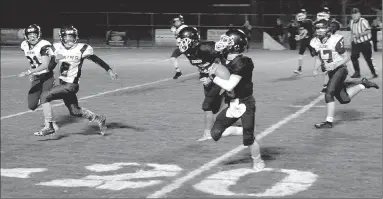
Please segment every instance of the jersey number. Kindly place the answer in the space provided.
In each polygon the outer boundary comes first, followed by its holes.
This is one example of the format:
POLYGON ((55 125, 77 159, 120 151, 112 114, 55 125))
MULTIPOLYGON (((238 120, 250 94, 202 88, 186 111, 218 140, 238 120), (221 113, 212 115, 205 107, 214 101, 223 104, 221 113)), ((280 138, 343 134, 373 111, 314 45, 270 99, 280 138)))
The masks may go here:
POLYGON ((70 64, 66 62, 62 62, 61 66, 60 67, 60 72, 61 76, 67 77, 66 76, 68 75, 68 71, 70 66, 70 64))
POLYGON ((320 51, 319 55, 321 60, 323 61, 327 61, 329 63, 333 62, 332 53, 332 51, 330 50, 320 50, 320 51))
POLYGON ((33 69, 42 64, 38 59, 36 56, 32 56, 34 57, 32 58, 28 56, 26 56, 27 58, 30 62, 32 69, 33 69))

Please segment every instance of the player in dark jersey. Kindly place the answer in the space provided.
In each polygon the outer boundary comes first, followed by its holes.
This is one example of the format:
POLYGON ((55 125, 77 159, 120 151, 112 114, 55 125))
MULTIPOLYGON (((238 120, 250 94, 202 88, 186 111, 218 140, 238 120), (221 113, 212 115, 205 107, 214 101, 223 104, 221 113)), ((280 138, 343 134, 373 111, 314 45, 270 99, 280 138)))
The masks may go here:
POLYGON ((295 39, 300 42, 299 54, 298 63, 298 69, 293 71, 296 74, 302 74, 303 56, 306 49, 307 48, 309 49, 311 54, 311 49, 309 45, 311 39, 313 34, 313 27, 312 23, 313 23, 311 19, 308 19, 305 13, 299 13, 295 16, 299 26, 298 30, 300 35, 296 35, 295 39))
MULTIPOLYGON (((183 28, 188 27, 184 22, 184 19, 182 15, 179 15, 179 16, 173 19, 172 24, 171 30, 174 34, 176 39, 177 45, 178 46, 180 42, 181 39, 179 35, 180 32, 183 28)), ((173 77, 173 79, 178 79, 181 75, 182 77, 182 73, 178 65, 178 63, 177 58, 182 55, 182 52, 179 51, 181 50, 177 47, 173 52, 171 56, 171 60, 175 69, 176 73, 173 77)))
MULTIPOLYGON (((28 93, 28 109, 34 110, 38 107, 41 100, 41 94, 45 91, 49 91, 53 87, 54 79, 53 73, 47 70, 48 65, 53 58, 51 57, 52 53, 52 46, 50 42, 42 39, 42 32, 40 26, 33 24, 24 29, 25 36, 25 40, 21 44, 21 48, 29 62, 30 66, 28 71, 23 72, 18 76, 21 77, 32 74, 35 74, 30 76, 31 83, 31 87, 28 93), (34 73, 39 70, 41 72, 34 73)), ((50 103, 40 103, 42 107, 44 115, 44 127, 39 132, 43 131, 51 126, 53 130, 58 130, 58 127, 56 123, 53 118, 53 113, 52 108, 50 103)))
MULTIPOLYGON (((62 99, 69 111, 70 115, 87 119, 92 122, 96 122, 100 128, 101 135, 105 135, 106 125, 106 116, 96 114, 85 108, 79 107, 77 93, 79 90, 79 85, 82 69, 82 64, 85 59, 89 59, 99 65, 107 71, 112 79, 117 79, 117 74, 109 67, 110 66, 93 53, 93 48, 87 44, 77 42, 78 38, 78 32, 76 28, 72 26, 64 26, 60 31, 59 35, 62 42, 54 43, 52 50, 56 61, 49 64, 48 69, 52 72, 58 62, 60 73, 60 84, 55 86, 50 90, 43 93, 42 102, 40 103, 50 102, 54 100, 62 99)), ((51 128, 35 134, 37 136, 45 136, 51 134, 54 132, 51 128)))
POLYGON ((350 103, 352 97, 356 96, 360 91, 366 88, 380 88, 376 84, 364 78, 359 82, 351 84, 351 86, 346 86, 345 82, 348 72, 346 64, 350 59, 350 57, 344 47, 344 39, 342 35, 331 33, 331 26, 329 20, 323 19, 315 23, 316 33, 316 37, 311 40, 310 44, 318 56, 316 63, 316 67, 313 74, 316 75, 319 68, 321 68, 323 72, 327 70, 328 78, 327 89, 325 93, 325 101, 327 104, 327 114, 326 121, 314 125, 317 128, 332 128, 332 124, 335 112, 335 98, 342 104, 346 104, 350 103))
POLYGON ((253 161, 253 169, 260 172, 265 166, 265 164, 261 157, 259 145, 255 138, 255 110, 256 112, 255 100, 253 96, 253 83, 252 81, 254 66, 252 59, 241 54, 245 50, 248 43, 246 35, 242 30, 236 29, 230 29, 223 35, 221 37, 220 41, 216 42, 216 50, 225 54, 227 59, 225 64, 231 74, 229 79, 225 80, 214 75, 216 67, 213 67, 209 74, 213 82, 228 92, 228 96, 230 96, 230 103, 229 107, 222 110, 218 115, 211 131, 212 138, 216 141, 220 139, 223 132, 234 123, 241 118, 243 129, 243 144, 249 147, 253 161))
MULTIPOLYGON (((207 41, 201 42, 198 32, 195 28, 191 27, 186 27, 179 32, 180 43, 179 41, 179 48, 180 52, 186 56, 192 65, 197 67, 199 72, 199 80, 203 83, 205 98, 202 104, 202 109, 205 113, 205 128, 204 133, 202 137, 199 141, 203 141, 211 138, 210 131, 213 125, 214 119, 214 114, 218 113, 219 109, 222 107, 223 95, 220 95, 221 87, 211 82, 209 75, 209 71, 212 65, 216 63, 220 63, 222 58, 221 54, 215 50, 215 41, 207 41)), ((242 128, 236 127, 231 127, 225 132, 223 136, 234 135, 242 133, 242 128)))

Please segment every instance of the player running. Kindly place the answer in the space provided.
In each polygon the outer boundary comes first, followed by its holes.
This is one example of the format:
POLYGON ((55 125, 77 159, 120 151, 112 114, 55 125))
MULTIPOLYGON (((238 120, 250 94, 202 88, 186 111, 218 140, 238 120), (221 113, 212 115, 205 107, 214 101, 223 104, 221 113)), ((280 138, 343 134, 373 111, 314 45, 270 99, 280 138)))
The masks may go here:
MULTIPOLYGON (((177 42, 177 46, 179 45, 180 41, 179 33, 183 28, 188 27, 188 26, 184 24, 184 19, 182 15, 179 15, 179 16, 173 19, 171 30, 174 34, 176 38, 177 42)), ((176 73, 173 77, 173 79, 178 79, 181 75, 182 77, 182 73, 178 65, 178 61, 177 58, 183 53, 181 53, 179 48, 177 47, 173 52, 171 56, 171 60, 175 69, 176 73)))
MULTIPOLYGON (((203 141, 211 138, 211 134, 210 132, 213 125, 215 119, 214 114, 218 113, 218 112, 222 106, 223 99, 223 95, 220 94, 221 90, 221 87, 211 82, 209 75, 209 71, 212 65, 216 63, 220 63, 222 57, 220 53, 215 50, 215 41, 209 41, 201 42, 200 37, 198 32, 195 28, 191 27, 184 27, 179 33, 179 51, 186 56, 192 65, 197 67, 199 71, 199 80, 203 83, 205 98, 202 104, 202 109, 205 113, 205 128, 203 136, 197 141, 203 141)), ((234 135, 238 135, 242 134, 242 128, 233 126, 228 129, 222 136, 234 135)))
POLYGON ((210 72, 210 77, 214 83, 218 85, 228 92, 231 98, 229 107, 222 110, 218 115, 211 131, 212 138, 216 141, 220 139, 223 132, 240 118, 243 126, 243 144, 249 147, 253 161, 253 169, 260 172, 265 166, 265 164, 261 157, 259 145, 255 138, 254 132, 255 130, 255 110, 256 112, 255 100, 253 96, 253 84, 252 80, 254 65, 251 58, 242 55, 248 44, 246 35, 243 31, 236 29, 231 29, 224 35, 222 35, 220 41, 216 43, 215 48, 217 51, 227 53, 227 60, 225 64, 231 73, 230 78, 226 80, 214 75, 216 67, 214 66, 210 72))
POLYGON ((296 74, 302 74, 303 56, 306 49, 307 48, 309 49, 311 54, 310 44, 309 46, 309 44, 313 34, 313 29, 312 20, 307 18, 307 16, 304 9, 304 12, 301 12, 296 15, 296 21, 298 22, 299 30, 299 35, 296 35, 295 39, 300 42, 299 54, 298 63, 298 69, 293 71, 296 74))
POLYGON ((21 48, 24 53, 30 64, 29 70, 21 73, 18 77, 22 77, 26 75, 30 75, 31 84, 31 88, 28 92, 28 107, 30 110, 34 110, 38 107, 40 102, 43 110, 44 118, 44 127, 38 132, 43 132, 50 128, 52 133, 59 129, 57 125, 53 118, 53 113, 52 108, 50 103, 41 103, 41 94, 45 91, 49 91, 53 86, 54 81, 54 77, 53 72, 47 70, 48 66, 52 58, 51 59, 52 51, 52 46, 50 42, 42 39, 42 32, 40 27, 36 24, 32 24, 25 28, 25 40, 21 44, 21 48))
MULTIPOLYGON (((58 62, 60 75, 60 84, 55 86, 49 91, 43 93, 42 103, 54 101, 62 98, 71 115, 85 118, 92 122, 96 122, 99 126, 101 135, 104 135, 106 130, 106 116, 102 115, 102 116, 94 113, 89 110, 79 106, 76 94, 79 90, 79 82, 81 75, 82 65, 85 59, 91 60, 105 69, 113 80, 117 78, 117 74, 109 67, 110 66, 93 53, 93 49, 90 45, 82 43, 77 43, 78 37, 78 30, 72 26, 68 26, 60 29, 60 43, 54 43, 53 48, 52 49, 57 63, 49 65, 48 69, 52 71, 58 62)), ((53 129, 47 129, 35 134, 37 136, 45 136, 54 132, 53 129)))
POLYGON ((327 104, 327 116, 325 121, 314 125, 317 128, 332 128, 335 111, 335 102, 334 97, 342 104, 346 104, 350 103, 351 99, 362 90, 366 88, 380 88, 376 84, 364 78, 358 83, 347 87, 345 83, 348 73, 346 63, 351 59, 344 47, 344 39, 342 35, 332 33, 331 28, 330 21, 325 19, 315 22, 316 37, 311 40, 310 44, 318 56, 313 74, 316 75, 319 68, 321 68, 323 72, 327 72, 329 79, 327 85, 327 89, 325 93, 325 101, 327 104))

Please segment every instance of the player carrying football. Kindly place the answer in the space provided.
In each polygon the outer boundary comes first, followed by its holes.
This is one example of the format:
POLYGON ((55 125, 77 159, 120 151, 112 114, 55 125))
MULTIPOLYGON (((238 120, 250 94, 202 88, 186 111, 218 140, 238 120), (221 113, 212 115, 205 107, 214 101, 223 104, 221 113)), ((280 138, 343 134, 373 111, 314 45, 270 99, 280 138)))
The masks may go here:
MULTIPOLYGON (((223 99, 223 95, 220 95, 221 87, 211 82, 209 75, 209 71, 212 65, 216 63, 220 63, 222 57, 220 53, 215 50, 215 41, 207 41, 201 42, 200 37, 198 32, 195 28, 191 27, 184 27, 179 33, 179 51, 186 56, 192 65, 197 67, 199 71, 199 77, 200 81, 204 84, 204 88, 205 98, 202 104, 202 109, 205 113, 205 128, 203 136, 197 141, 203 141, 211 138, 210 132, 213 125, 214 119, 214 114, 218 113, 218 112, 222 105, 223 99)), ((237 135, 242 133, 242 127, 230 127, 222 136, 237 135)))
MULTIPOLYGON (((78 32, 76 28, 72 26, 67 26, 60 29, 60 42, 54 44, 52 49, 57 63, 48 65, 51 72, 57 64, 58 62, 60 75, 60 84, 55 86, 49 91, 43 93, 42 103, 54 101, 62 98, 71 115, 85 118, 92 122, 96 122, 100 128, 101 135, 104 135, 106 128, 106 116, 102 116, 94 113, 89 110, 79 106, 76 94, 79 90, 79 82, 81 74, 82 65, 85 59, 91 60, 106 70, 112 79, 117 79, 117 74, 105 62, 93 53, 93 49, 90 45, 82 43, 77 43, 78 37, 78 32)), ((37 136, 45 136, 53 132, 48 130, 34 134, 37 136)))
POLYGON ((42 32, 40 27, 36 24, 32 24, 25 28, 25 40, 21 44, 21 48, 24 53, 30 64, 29 70, 21 73, 19 77, 32 74, 34 74, 30 76, 31 83, 31 87, 28 93, 28 106, 30 110, 35 110, 39 105, 39 100, 41 104, 43 111, 45 120, 43 129, 39 130, 42 132, 50 130, 50 133, 54 133, 58 128, 57 124, 53 121, 53 113, 52 108, 50 103, 41 103, 41 95, 45 91, 49 91, 53 86, 54 81, 54 77, 53 72, 47 70, 48 65, 53 58, 51 58, 52 51, 51 47, 52 47, 51 43, 47 41, 42 39, 42 32))
MULTIPOLYGON (((179 45, 180 41, 179 33, 183 28, 188 27, 188 26, 184 24, 184 20, 182 15, 179 15, 179 16, 173 19, 171 30, 174 34, 176 38, 177 44, 177 46, 179 45)), ((178 65, 177 57, 178 58, 183 53, 181 53, 179 48, 178 47, 174 50, 171 56, 171 60, 175 69, 176 73, 173 77, 173 79, 178 79, 182 74, 182 73, 178 65)))
POLYGON ((302 74, 303 56, 306 49, 307 48, 311 51, 309 44, 313 34, 313 31, 312 20, 307 18, 306 14, 304 12, 306 11, 299 13, 296 15, 296 19, 298 23, 299 27, 299 35, 296 35, 295 39, 300 42, 299 54, 298 63, 298 69, 293 71, 296 74, 302 74))
POLYGON ((358 83, 347 87, 345 83, 348 73, 347 67, 345 64, 351 59, 344 47, 344 39, 342 35, 331 33, 331 26, 329 20, 323 19, 315 22, 316 37, 311 40, 310 44, 318 56, 313 74, 316 75, 319 68, 321 68, 323 72, 327 72, 329 79, 327 85, 327 89, 325 93, 325 101, 327 104, 327 116, 325 121, 314 125, 317 128, 332 128, 335 111, 335 98, 342 104, 346 104, 350 103, 351 99, 363 89, 372 87, 378 89, 378 85, 364 78, 358 83))
POLYGON ((220 41, 216 42, 215 49, 227 55, 227 60, 225 64, 231 74, 229 79, 225 80, 215 75, 214 75, 216 67, 213 68, 210 72, 210 77, 214 83, 226 90, 231 98, 229 107, 222 110, 218 115, 211 131, 212 138, 216 141, 220 139, 223 132, 240 118, 243 126, 243 144, 249 147, 253 161, 253 169, 260 172, 265 166, 265 164, 261 157, 259 145, 255 138, 254 132, 255 128, 255 110, 256 112, 255 100, 253 96, 253 84, 252 80, 254 65, 251 58, 242 55, 248 44, 246 35, 243 31, 236 29, 231 29, 221 36, 220 41))

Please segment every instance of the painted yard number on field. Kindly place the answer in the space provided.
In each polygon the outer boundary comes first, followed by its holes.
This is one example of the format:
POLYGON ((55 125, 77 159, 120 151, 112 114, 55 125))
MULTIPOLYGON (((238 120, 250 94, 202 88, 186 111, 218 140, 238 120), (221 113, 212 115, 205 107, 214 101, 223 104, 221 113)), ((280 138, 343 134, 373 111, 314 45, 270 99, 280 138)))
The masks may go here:
MULTIPOLYGON (((93 187, 97 189, 120 190, 128 188, 142 188, 159 184, 163 181, 161 180, 149 180, 148 178, 166 177, 170 177, 175 176, 182 170, 179 166, 175 165, 155 164, 145 164, 153 169, 148 170, 144 170, 140 169, 134 173, 126 173, 114 175, 89 175, 83 178, 79 179, 61 179, 55 180, 48 182, 43 182, 36 184, 39 185, 50 186, 73 187, 93 187)), ((86 169, 97 172, 101 172, 112 171, 120 169, 124 167, 131 166, 141 166, 137 163, 115 163, 113 164, 98 164, 87 166, 86 169)))
MULTIPOLYGON (((125 167, 140 168, 131 173, 124 173, 112 175, 89 175, 79 179, 57 179, 52 181, 39 183, 36 185, 60 187, 89 187, 98 189, 115 190, 142 188, 157 185, 163 182, 159 177, 173 177, 179 174, 183 170, 179 166, 167 164, 152 164, 126 163, 115 163, 111 164, 96 164, 85 167, 86 169, 97 173, 115 171, 125 167)), ((236 193, 229 190, 229 186, 235 186, 240 178, 250 174, 255 173, 252 169, 244 168, 240 168, 216 173, 206 178, 194 186, 195 189, 206 193, 221 196, 241 196, 264 197, 275 197, 290 196, 308 189, 316 180, 318 176, 312 172, 284 169, 265 168, 263 172, 268 172, 273 171, 287 174, 286 177, 261 193, 236 193)), ((42 172, 48 170, 44 168, 15 168, 13 169, 1 169, 1 176, 21 178, 29 178, 32 173, 42 172)), ((255 183, 259 179, 254 179, 255 183)))

